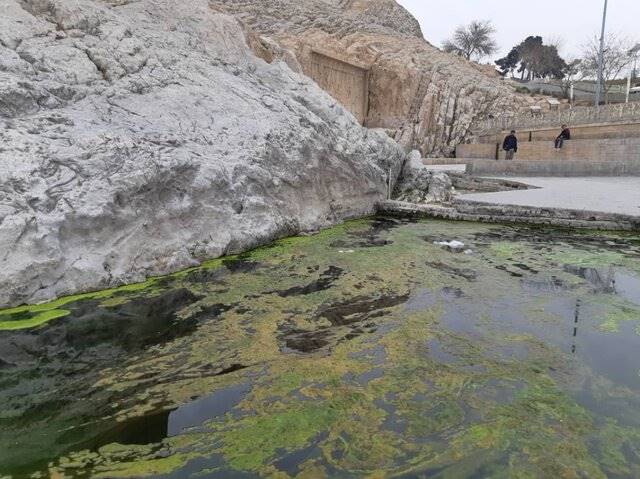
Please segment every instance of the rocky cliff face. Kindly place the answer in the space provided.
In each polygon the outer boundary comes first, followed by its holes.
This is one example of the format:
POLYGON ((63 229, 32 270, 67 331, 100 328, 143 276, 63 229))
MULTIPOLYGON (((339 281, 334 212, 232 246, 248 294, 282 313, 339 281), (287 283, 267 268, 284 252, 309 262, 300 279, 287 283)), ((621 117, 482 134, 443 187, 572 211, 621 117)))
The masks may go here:
MULTIPOLYGON (((498 76, 485 68, 439 50, 424 40, 417 21, 393 0, 211 0, 211 8, 234 15, 262 37, 252 43, 255 51, 268 60, 280 58, 314 78, 337 97, 343 95, 345 76, 338 74, 319 79, 314 73, 318 53, 358 65, 367 70, 364 122, 367 126, 385 128, 407 149, 418 149, 425 155, 448 155, 469 136, 472 123, 476 120, 508 112, 514 112, 531 103, 533 99, 515 93, 512 87, 504 84, 498 76)), ((347 90, 358 90, 351 85, 347 90)))
POLYGON ((405 154, 382 132, 367 130, 317 86, 279 61, 268 64, 254 56, 245 43, 245 34, 235 19, 212 10, 205 0, 178 2, 166 0, 3 0, 0 21, 0 306, 39 301, 70 293, 141 281, 148 275, 168 273, 229 252, 240 251, 284 235, 318 228, 373 211, 375 202, 385 196, 388 170, 399 171, 405 154))

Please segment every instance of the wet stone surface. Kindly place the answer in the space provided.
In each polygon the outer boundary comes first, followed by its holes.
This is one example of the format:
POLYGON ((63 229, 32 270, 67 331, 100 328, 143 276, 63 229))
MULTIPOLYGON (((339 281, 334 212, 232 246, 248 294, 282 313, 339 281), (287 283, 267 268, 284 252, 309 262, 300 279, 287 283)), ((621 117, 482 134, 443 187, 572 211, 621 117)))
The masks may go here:
POLYGON ((235 257, 211 261, 201 267, 139 285, 62 299, 51 304, 0 311, 0 478, 68 477, 241 478, 259 477, 298 478, 422 477, 439 478, 640 478, 640 240, 638 236, 435 221, 410 222, 394 218, 375 218, 351 222, 309 237, 293 238, 235 257), (465 243, 464 253, 433 244, 454 240, 465 243))

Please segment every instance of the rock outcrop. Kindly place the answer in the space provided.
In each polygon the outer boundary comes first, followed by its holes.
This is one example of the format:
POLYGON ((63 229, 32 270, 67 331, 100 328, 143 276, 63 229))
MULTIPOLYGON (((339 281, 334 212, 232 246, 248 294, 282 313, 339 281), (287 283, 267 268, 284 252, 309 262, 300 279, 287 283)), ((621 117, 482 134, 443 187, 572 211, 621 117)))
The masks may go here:
POLYGON ((450 155, 458 144, 469 138, 473 122, 508 112, 515 112, 535 102, 534 98, 516 93, 514 87, 505 83, 494 70, 443 52, 428 43, 423 37, 417 21, 394 0, 210 0, 212 8, 234 15, 258 35, 251 43, 255 51, 269 61, 274 58, 284 59, 294 68, 298 68, 314 79, 350 109, 366 126, 387 129, 407 150, 418 149, 425 156, 450 155))
POLYGON ((140 281, 149 275, 168 273, 219 255, 244 250, 282 236, 315 229, 374 211, 375 203, 386 196, 388 172, 399 173, 405 154, 384 132, 363 129, 350 114, 307 78, 292 71, 284 62, 266 63, 252 54, 238 21, 211 8, 206 0, 173 1, 165 0, 3 0, 0 21, 0 307, 45 300, 61 295, 140 281))
POLYGON ((398 201, 408 202, 417 204, 432 203, 446 203, 451 199, 453 191, 453 184, 451 179, 447 173, 434 171, 424 165, 420 153, 415 150, 411 152, 394 189, 394 199, 398 201))

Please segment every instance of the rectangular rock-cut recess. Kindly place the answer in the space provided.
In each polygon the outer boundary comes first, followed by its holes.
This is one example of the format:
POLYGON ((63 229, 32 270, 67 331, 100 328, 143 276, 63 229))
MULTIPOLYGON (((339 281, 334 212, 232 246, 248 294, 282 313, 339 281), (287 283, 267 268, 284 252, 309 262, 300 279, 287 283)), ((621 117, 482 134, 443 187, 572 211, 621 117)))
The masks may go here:
POLYGON ((353 114, 360 123, 364 124, 367 116, 369 92, 369 69, 336 58, 314 49, 311 54, 311 61, 307 75, 313 79, 317 84, 353 114))

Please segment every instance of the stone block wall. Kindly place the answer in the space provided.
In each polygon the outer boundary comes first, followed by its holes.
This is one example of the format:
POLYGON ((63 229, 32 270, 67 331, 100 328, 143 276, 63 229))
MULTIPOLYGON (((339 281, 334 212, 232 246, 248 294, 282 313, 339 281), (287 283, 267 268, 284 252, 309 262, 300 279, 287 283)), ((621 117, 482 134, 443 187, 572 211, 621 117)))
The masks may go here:
MULTIPOLYGON (((629 138, 640 138, 640 123, 630 123, 626 124, 614 124, 590 125, 575 127, 571 128, 573 139, 606 139, 629 138)), ((561 124, 558 128, 550 129, 532 130, 529 132, 524 132, 525 136, 531 135, 531 141, 536 141, 553 140, 559 135, 561 124)))
MULTIPOLYGON (((521 142, 515 159, 521 161, 560 160, 578 160, 592 162, 621 161, 631 162, 640 160, 640 138, 620 138, 618 139, 583 140, 566 141, 562 149, 555 150, 553 140, 543 141, 521 142)), ((499 159, 505 159, 505 152, 500 148, 499 159)), ((475 145, 480 147, 479 151, 483 151, 486 145, 475 145)))
POLYGON ((456 147, 456 158, 475 159, 495 159, 496 157, 498 145, 496 141, 495 143, 475 144, 461 144, 456 147))
POLYGON ((577 177, 626 176, 640 176, 640 161, 630 162, 618 161, 589 162, 577 160, 559 160, 524 161, 511 161, 477 160, 468 163, 466 172, 473 175, 479 175, 529 177, 577 177))
POLYGON ((534 115, 531 111, 527 112, 522 111, 515 115, 505 112, 497 116, 475 122, 475 128, 479 131, 504 131, 512 129, 520 130, 546 128, 554 128, 564 124, 575 126, 581 125, 608 124, 640 121, 640 102, 633 101, 628 103, 603 105, 597 108, 593 106, 579 106, 552 111, 544 111, 534 115))
MULTIPOLYGON (((640 137, 640 122, 627 122, 621 123, 594 124, 579 126, 570 126, 573 139, 604 139, 640 137)), ((533 129, 523 129, 517 130, 517 135, 520 141, 537 141, 552 140, 556 138, 560 131, 561 124, 552 128, 548 127, 533 129)), ((494 144, 500 142, 510 132, 505 131, 498 133, 494 133, 478 136, 477 142, 483 144, 494 144)))

